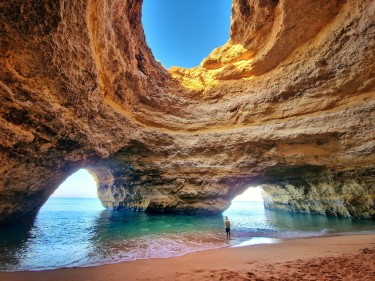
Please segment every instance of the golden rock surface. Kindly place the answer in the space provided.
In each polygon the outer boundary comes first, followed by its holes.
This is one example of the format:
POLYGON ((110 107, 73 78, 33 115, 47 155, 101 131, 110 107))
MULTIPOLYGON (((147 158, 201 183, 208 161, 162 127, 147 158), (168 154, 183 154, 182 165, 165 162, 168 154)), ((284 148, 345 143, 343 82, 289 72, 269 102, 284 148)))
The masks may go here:
POLYGON ((154 58, 146 42, 141 21, 141 1, 122 0, 44 1, 10 1, 0 0, 0 141, 0 224, 35 214, 57 187, 69 176, 80 168, 87 168, 97 180, 99 198, 108 207, 157 212, 186 213, 217 213, 228 207, 232 198, 250 186, 262 185, 266 193, 266 207, 331 215, 375 218, 375 2, 371 0, 298 0, 233 0, 231 38, 224 46, 216 49, 196 68, 188 69, 173 67, 167 71, 154 58))

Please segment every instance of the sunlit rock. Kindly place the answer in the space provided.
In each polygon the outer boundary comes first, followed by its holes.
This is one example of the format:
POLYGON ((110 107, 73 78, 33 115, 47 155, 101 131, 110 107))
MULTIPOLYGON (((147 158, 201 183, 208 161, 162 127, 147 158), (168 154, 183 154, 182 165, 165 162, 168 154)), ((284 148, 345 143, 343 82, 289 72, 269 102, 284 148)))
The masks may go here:
POLYGON ((195 69, 172 68, 167 72, 154 58, 145 40, 141 22, 141 1, 120 0, 76 1, 3 1, 0 5, 0 79, 0 160, 0 223, 34 215, 61 182, 80 168, 86 168, 96 177, 100 199, 107 207, 157 212, 208 213, 220 212, 229 206, 231 199, 251 185, 260 184, 268 185, 268 207, 335 215, 374 218, 375 132, 374 126, 375 92, 375 2, 370 0, 349 1, 234 0, 230 40, 222 47, 215 50, 195 69), (331 200, 321 203, 327 191, 331 200))

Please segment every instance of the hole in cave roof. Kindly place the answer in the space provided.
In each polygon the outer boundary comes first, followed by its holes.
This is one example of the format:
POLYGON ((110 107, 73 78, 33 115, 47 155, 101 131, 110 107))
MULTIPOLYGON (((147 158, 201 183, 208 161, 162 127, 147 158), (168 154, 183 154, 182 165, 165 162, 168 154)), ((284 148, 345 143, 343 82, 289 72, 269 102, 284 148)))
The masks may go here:
POLYGON ((187 1, 165 0, 144 0, 142 10, 142 22, 147 42, 153 53, 155 59, 160 61, 167 68, 174 66, 179 66, 185 68, 191 68, 199 65, 203 59, 207 57, 214 49, 223 45, 228 41, 230 32, 231 0, 191 0, 187 1))

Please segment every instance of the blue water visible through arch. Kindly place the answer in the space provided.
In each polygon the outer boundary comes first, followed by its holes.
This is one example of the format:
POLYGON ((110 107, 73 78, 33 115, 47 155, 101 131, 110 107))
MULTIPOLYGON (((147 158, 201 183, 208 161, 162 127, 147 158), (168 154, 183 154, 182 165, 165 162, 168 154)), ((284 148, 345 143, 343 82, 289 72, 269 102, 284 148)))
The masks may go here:
POLYGON ((21 224, 11 227, 0 228, 0 271, 35 270, 68 267, 98 265, 137 259, 177 256, 194 251, 246 244, 251 244, 252 241, 263 243, 264 238, 276 238, 280 239, 296 237, 304 237, 346 233, 356 233, 375 232, 375 225, 373 221, 331 218, 322 216, 303 214, 295 214, 265 210, 261 202, 233 202, 231 207, 222 214, 214 216, 155 215, 138 212, 125 212, 105 210, 97 199, 89 198, 50 198, 40 211, 34 222, 28 225, 21 224), (224 216, 228 216, 232 224, 232 240, 226 240, 224 229, 224 216))

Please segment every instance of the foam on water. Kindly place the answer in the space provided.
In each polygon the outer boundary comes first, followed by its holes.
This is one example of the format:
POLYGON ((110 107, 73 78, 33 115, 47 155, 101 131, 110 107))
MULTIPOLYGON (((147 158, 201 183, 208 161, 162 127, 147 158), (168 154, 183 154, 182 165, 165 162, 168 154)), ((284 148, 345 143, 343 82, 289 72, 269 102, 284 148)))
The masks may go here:
POLYGON ((323 216, 314 216, 306 214, 293 214, 264 210, 262 202, 234 202, 229 210, 218 216, 151 215, 143 213, 121 212, 114 212, 102 209, 99 200, 89 199, 51 198, 41 210, 34 223, 27 225, 19 225, 0 229, 0 270, 5 271, 30 270, 38 270, 65 267, 87 266, 105 264, 138 259, 159 258, 178 256, 191 252, 231 246, 239 246, 278 242, 282 239, 297 237, 306 237, 328 235, 342 233, 375 232, 375 226, 373 221, 363 221, 347 219, 328 218, 323 216), (231 219, 232 240, 226 240, 223 221, 226 215, 231 219))
POLYGON ((266 244, 272 244, 279 243, 283 240, 274 238, 258 237, 254 237, 249 240, 243 242, 237 245, 233 246, 234 247, 240 247, 253 245, 266 244))

